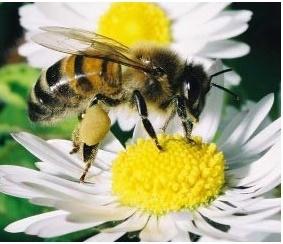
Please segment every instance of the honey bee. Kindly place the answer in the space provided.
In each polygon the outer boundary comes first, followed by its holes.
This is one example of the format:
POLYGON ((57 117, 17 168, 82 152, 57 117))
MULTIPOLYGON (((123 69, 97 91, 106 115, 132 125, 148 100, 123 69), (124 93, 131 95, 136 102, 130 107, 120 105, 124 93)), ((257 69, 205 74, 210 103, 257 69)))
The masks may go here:
POLYGON ((217 85, 212 82, 212 77, 231 70, 223 70, 209 77, 201 65, 184 62, 178 55, 168 48, 145 43, 130 48, 112 39, 86 30, 60 27, 42 27, 43 32, 31 38, 37 43, 46 47, 69 55, 55 63, 42 73, 31 92, 28 102, 28 108, 29 118, 35 122, 47 122, 63 118, 68 114, 78 114, 80 118, 78 128, 74 131, 73 140, 74 148, 71 153, 81 151, 83 160, 87 164, 79 181, 84 182, 88 170, 95 157, 99 144, 110 128, 110 120, 107 114, 108 107, 118 106, 126 103, 138 112, 145 129, 156 145, 158 149, 162 150, 153 127, 148 118, 148 106, 164 111, 169 111, 170 115, 165 123, 163 130, 165 130, 171 118, 176 114, 180 117, 185 136, 188 142, 192 142, 191 135, 193 124, 197 122, 204 105, 206 96, 212 85, 232 93, 223 87, 217 85))

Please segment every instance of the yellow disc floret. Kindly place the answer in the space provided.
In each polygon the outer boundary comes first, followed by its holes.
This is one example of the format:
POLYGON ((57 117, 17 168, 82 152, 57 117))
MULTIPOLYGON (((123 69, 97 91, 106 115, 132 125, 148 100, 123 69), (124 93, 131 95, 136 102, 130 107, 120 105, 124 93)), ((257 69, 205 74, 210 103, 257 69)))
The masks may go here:
POLYGON ((143 41, 149 41, 161 44, 168 44, 170 41, 170 21, 167 17, 164 11, 157 5, 153 3, 145 3, 139 2, 135 3, 125 2, 119 2, 115 3, 112 3, 106 13, 100 17, 97 33, 110 37, 126 45, 132 45, 138 42, 143 41))
POLYGON ((139 139, 136 144, 128 146, 126 150, 120 153, 113 163, 112 172, 112 192, 118 197, 120 202, 125 205, 138 208, 151 214, 161 215, 173 211, 177 211, 183 209, 188 209, 192 210, 201 205, 209 203, 219 195, 224 184, 224 167, 225 162, 223 153, 218 151, 215 144, 203 144, 200 138, 194 138, 195 144, 187 143, 183 137, 179 136, 159 135, 159 141, 165 150, 159 152, 154 143, 151 139, 139 139))

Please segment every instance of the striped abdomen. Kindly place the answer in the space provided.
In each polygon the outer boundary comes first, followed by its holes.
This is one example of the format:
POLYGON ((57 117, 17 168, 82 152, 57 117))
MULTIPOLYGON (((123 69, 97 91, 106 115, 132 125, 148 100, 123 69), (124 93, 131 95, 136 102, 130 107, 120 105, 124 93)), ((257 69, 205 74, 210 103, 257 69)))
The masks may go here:
POLYGON ((28 108, 29 116, 32 121, 47 121, 56 118, 64 117, 68 112, 78 112, 84 109, 88 101, 96 94, 100 93, 108 96, 112 96, 119 93, 121 85, 121 66, 118 64, 99 59, 90 58, 83 56, 72 55, 57 62, 41 74, 32 91, 28 103, 28 108))

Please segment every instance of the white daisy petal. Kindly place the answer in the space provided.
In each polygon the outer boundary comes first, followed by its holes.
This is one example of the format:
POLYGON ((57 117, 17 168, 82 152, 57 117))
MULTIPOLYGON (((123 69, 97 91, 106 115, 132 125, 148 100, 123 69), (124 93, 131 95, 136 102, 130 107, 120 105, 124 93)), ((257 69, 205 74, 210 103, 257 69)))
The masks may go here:
POLYGON ((168 17, 174 21, 176 21, 176 19, 180 18, 185 15, 189 14, 193 9, 200 5, 200 4, 195 2, 185 3, 179 3, 163 2, 159 2, 158 5, 159 5, 164 9, 168 16, 168 17))
POLYGON ((225 74, 224 73, 225 81, 224 86, 230 88, 228 87, 239 85, 241 80, 241 77, 236 72, 232 71, 233 72, 229 72, 225 74))
MULTIPOLYGON (((36 196, 41 197, 50 197, 56 199, 64 198, 67 199, 74 200, 72 201, 77 200, 81 198, 83 199, 92 196, 85 195, 85 193, 81 193, 81 192, 74 189, 70 189, 66 187, 61 184, 56 184, 56 183, 44 180, 38 177, 32 177, 28 178, 27 179, 25 175, 8 175, 4 177, 13 182, 18 184, 20 186, 22 185, 24 189, 30 189, 30 191, 39 194, 36 196)), ((69 185, 69 180, 65 182, 69 185)), ((52 180, 51 176, 49 179, 52 180)))
POLYGON ((199 52, 196 54, 198 55, 211 58, 220 58, 224 59, 235 58, 243 56, 249 53, 250 49, 248 45, 244 43, 239 42, 230 40, 222 40, 220 41, 211 42, 199 52))
POLYGON ((227 138, 231 135, 231 132, 235 131, 235 130, 242 121, 247 115, 249 111, 245 110, 246 111, 242 111, 235 115, 233 118, 223 130, 221 133, 220 137, 216 139, 216 142, 219 147, 223 146, 226 142, 227 138))
POLYGON ((241 228, 247 231, 256 232, 261 232, 276 233, 280 233, 281 231, 281 223, 280 221, 272 220, 261 220, 260 222, 256 222, 251 224, 246 224, 242 226, 240 224, 238 227, 240 230, 241 228))
POLYGON ((230 225, 240 225, 244 226, 246 224, 255 223, 271 216, 279 212, 280 211, 280 207, 276 207, 278 208, 274 208, 259 212, 260 213, 249 214, 246 216, 231 216, 219 217, 215 217, 214 216, 213 221, 223 224, 230 225))
POLYGON ((133 133, 132 140, 133 143, 137 141, 138 138, 148 138, 149 136, 145 130, 145 129, 143 125, 141 118, 140 121, 139 119, 136 125, 133 133))
POLYGON ((235 188, 237 189, 228 190, 225 192, 225 196, 223 196, 223 200, 227 200, 227 195, 230 202, 237 201, 245 201, 248 199, 253 198, 258 196, 262 196, 262 195, 267 193, 280 184, 281 180, 280 168, 276 168, 272 170, 265 176, 265 177, 256 181, 253 186, 245 190, 235 188))
POLYGON ((184 19, 180 19, 174 26, 173 24, 173 36, 174 34, 176 40, 181 41, 179 40, 194 39, 208 39, 208 38, 211 34, 216 32, 227 26, 230 21, 231 21, 231 17, 229 16, 222 16, 216 18, 212 20, 206 24, 200 25, 190 26, 185 18, 184 19), (184 34, 184 30, 189 30, 187 31, 184 34))
MULTIPOLYGON (((23 187, 9 180, 4 177, 3 176, 0 180, 0 189, 2 193, 10 195, 17 197, 31 199, 29 198, 37 197, 38 195, 38 194, 31 191, 30 190, 23 187)), ((1 172, 1 167, 0 169, 0 174, 1 172)))
POLYGON ((211 41, 215 41, 232 38, 232 37, 237 36, 241 34, 247 30, 249 26, 247 25, 249 24, 241 23, 237 23, 232 26, 230 25, 224 26, 226 27, 218 31, 218 33, 214 33, 210 38, 211 41))
POLYGON ((231 19, 229 23, 223 28, 209 37, 209 40, 212 41, 227 39, 237 36, 241 34, 248 28, 248 24, 246 23, 250 20, 252 13, 253 12, 246 10, 242 10, 244 11, 224 11, 218 15, 219 18, 224 17, 228 17, 231 19))
POLYGON ((65 166, 69 169, 76 170, 81 170, 80 168, 74 161, 71 157, 59 150, 55 147, 49 144, 40 138, 25 132, 20 132, 22 133, 18 133, 12 134, 13 138, 21 144, 28 150, 32 153, 37 157, 43 161, 51 162, 55 162, 57 163, 65 166))
POLYGON ((120 238, 121 237, 126 233, 124 232, 117 232, 113 233, 100 233, 92 237, 85 240, 87 242, 113 242, 120 238))
POLYGON ((104 229, 103 232, 111 233, 116 232, 131 232, 141 230, 146 224, 149 218, 149 215, 139 212, 137 212, 132 216, 127 219, 120 224, 116 225, 115 227, 104 229))
MULTIPOLYGON (((243 241, 245 240, 242 236, 231 234, 227 232, 224 232, 214 227, 205 220, 200 214, 196 213, 195 225, 202 231, 206 234, 206 235, 211 236, 216 238, 225 239, 236 241, 243 241)), ((220 221, 220 222, 213 218, 213 221, 216 222, 223 224, 225 224, 220 221)))
POLYGON ((121 106, 120 105, 118 109, 117 107, 116 113, 118 114, 117 119, 118 117, 118 123, 121 129, 125 131, 130 131, 135 125, 139 118, 138 113, 133 110, 130 110, 129 108, 121 106))
POLYGON ((46 18, 51 19, 57 22, 58 23, 57 25, 69 27, 82 27, 87 29, 89 26, 89 24, 86 18, 81 15, 80 15, 71 9, 66 7, 65 3, 46 3, 43 2, 39 3, 35 3, 36 6, 40 12, 44 14, 46 18))
MULTIPOLYGON (((249 111, 245 117, 237 126, 234 130, 233 132, 231 129, 229 136, 226 138, 223 135, 219 138, 218 143, 221 145, 218 147, 228 156, 230 151, 235 149, 235 145, 241 145, 249 139, 256 129, 266 116, 267 114, 270 110, 273 103, 274 98, 274 94, 269 94, 262 99, 249 111), (219 143, 219 141, 225 141, 225 144, 223 145, 219 143)), ((237 122, 238 120, 240 118, 237 118, 237 122)), ((235 122, 232 122, 233 124, 234 125, 235 122)), ((234 126, 230 126, 233 128, 234 126)))
MULTIPOLYGON (((0 171, 3 177, 13 184, 17 184, 17 186, 25 191, 29 191, 32 196, 42 197, 44 196, 56 198, 60 199, 63 196, 70 199, 75 199, 75 198, 87 201, 93 201, 94 204, 100 197, 94 195, 97 189, 93 185, 83 184, 79 184, 79 183, 67 180, 50 175, 45 174, 28 168, 14 166, 10 165, 11 166, 0 166, 0 171)), ((7 193, 12 194, 12 191, 7 193)), ((107 199, 106 202, 110 202, 107 199)))
POLYGON ((32 235, 36 235, 40 237, 45 238, 55 237, 82 230, 95 226, 100 224, 100 222, 90 223, 84 224, 78 223, 72 223, 66 220, 67 213, 63 215, 61 215, 52 217, 37 221, 29 226, 28 227, 25 231, 26 234, 32 235))
POLYGON ((53 211, 37 215, 36 215, 26 218, 20 220, 12 223, 5 227, 5 231, 13 233, 24 232, 30 225, 39 221, 47 219, 58 216, 63 216, 67 213, 66 212, 61 210, 56 210, 58 211, 53 211))
POLYGON ((178 213, 174 213, 173 216, 174 221, 177 228, 178 229, 179 229, 186 232, 190 232, 197 235, 203 235, 204 233, 194 225, 193 218, 192 214, 191 214, 188 212, 176 212, 178 213))
POLYGON ((111 133, 108 133, 101 143, 99 147, 105 151, 106 151, 114 153, 118 153, 123 150, 124 150, 124 148, 120 141, 110 132, 111 133))
MULTIPOLYGON (((189 43, 185 40, 176 40, 176 43, 172 43, 170 47, 177 53, 181 56, 180 57, 186 60, 186 59, 190 59, 196 56, 198 52, 204 48, 207 43, 205 40, 197 39, 191 39, 190 41, 190 45, 187 44, 189 43)), ((181 32, 177 34, 177 30, 175 35, 182 35, 182 32, 181 32)))
POLYGON ((139 236, 140 236, 141 241, 168 241, 172 239, 177 233, 177 230, 172 219, 170 215, 164 215, 166 216, 161 216, 158 220, 155 216, 151 216, 147 224, 143 230, 141 232, 139 236))
POLYGON ((230 208, 229 210, 225 209, 225 211, 213 208, 214 209, 202 207, 201 206, 198 210, 198 212, 205 216, 206 216, 211 219, 212 219, 215 217, 220 217, 230 215, 232 215, 236 213, 241 212, 242 209, 246 209, 247 207, 258 203, 259 201, 260 203, 260 199, 253 199, 249 201, 246 201, 243 203, 234 208, 230 208))
MULTIPOLYGON (((206 98, 206 101, 205 106, 200 116, 199 123, 197 123, 194 127, 192 134, 195 135, 201 135, 204 141, 209 141, 213 138, 218 127, 220 121, 220 117, 222 110, 223 93, 221 90, 215 89, 211 89, 208 94, 206 98)), ((219 60, 214 63, 214 64, 209 71, 209 74, 212 74, 222 70, 222 64, 220 60, 219 60)), ((219 85, 223 86, 224 84, 224 79, 223 75, 218 75, 220 76, 216 76, 213 82, 219 85)))
POLYGON ((262 195, 270 191, 274 188, 281 184, 281 175, 280 170, 281 172, 280 166, 278 170, 278 168, 276 168, 272 171, 263 179, 259 180, 256 182, 258 185, 258 190, 251 196, 253 197, 262 195))
POLYGON ((70 3, 65 3, 65 6, 71 9, 76 13, 82 17, 85 18, 87 18, 91 25, 93 25, 93 30, 95 29, 96 25, 100 18, 103 13, 109 8, 110 4, 105 2, 95 3, 90 3, 84 2, 83 4, 81 3, 72 2, 70 3))
MULTIPOLYGON (((101 173, 102 170, 107 170, 110 166, 112 161, 115 157, 114 151, 118 150, 123 147, 117 139, 112 141, 113 137, 112 133, 108 133, 110 134, 101 142, 101 148, 107 149, 106 151, 99 149, 97 153, 97 156, 93 165, 89 170, 87 177, 87 181, 101 173)), ((54 165, 54 163, 50 162, 41 163, 37 163, 38 167, 44 171, 49 173, 54 172, 51 174, 58 175, 67 175, 71 177, 76 180, 79 179, 83 171, 84 165, 81 156, 78 154, 67 154, 66 157, 71 158, 71 162, 81 169, 74 172, 70 170, 63 165, 54 165), (57 173, 53 171, 57 169, 57 173)), ((47 141, 55 148, 62 148, 66 152, 70 152, 73 147, 72 141, 62 140, 58 140, 53 140, 47 141)))
POLYGON ((275 142, 279 140, 280 136, 281 128, 281 118, 279 118, 264 129, 237 150, 229 155, 229 161, 236 160, 242 160, 246 158, 251 157, 264 151, 274 144, 275 144, 275 142))
POLYGON ((245 209, 243 210, 248 211, 257 211, 270 208, 279 207, 280 207, 281 203, 281 198, 275 198, 273 199, 262 199, 255 204, 254 205, 252 204, 243 208, 245 209))
POLYGON ((262 179, 271 171, 275 169, 278 169, 279 166, 281 161, 279 156, 280 154, 280 142, 279 142, 275 145, 265 154, 258 160, 246 166, 236 169, 227 172, 232 174, 235 178, 235 180, 231 179, 231 184, 233 182, 237 182, 237 186, 242 185, 253 185, 258 179, 262 179), (254 172, 258 172, 255 175, 254 172))
POLYGON ((71 222, 84 223, 96 221, 101 221, 105 222, 110 221, 123 220, 134 214, 136 210, 133 208, 126 207, 116 206, 118 204, 109 204, 100 206, 92 205, 88 202, 77 202, 61 200, 54 200, 52 204, 55 208, 62 209, 67 211, 71 213, 68 218, 71 222))
POLYGON ((116 158, 116 154, 106 151, 102 150, 98 150, 95 161, 94 165, 95 164, 97 167, 102 166, 100 167, 105 167, 104 170, 107 170, 112 165, 112 161, 116 158))
POLYGON ((181 121, 178 115, 175 115, 170 121, 168 124, 166 131, 166 133, 173 134, 179 134, 183 135, 183 130, 182 126, 181 121))
POLYGON ((56 21, 52 19, 46 18, 38 9, 34 4, 27 4, 25 5, 24 5, 19 9, 20 21, 21 24, 25 29, 37 31, 40 26, 49 26, 56 25, 56 21))
POLYGON ((34 53, 34 52, 42 50, 42 47, 34 43, 28 42, 26 43, 25 43, 18 48, 18 51, 20 55, 24 56, 28 56, 34 53))
POLYGON ((214 17, 221 11, 231 3, 221 2, 223 3, 207 3, 199 4, 195 10, 190 14, 186 15, 182 18, 182 21, 186 21, 188 25, 189 28, 197 23, 199 25, 206 22, 214 17))
POLYGON ((67 152, 68 152, 68 154, 67 153, 65 154, 73 160, 71 162, 77 166, 80 167, 82 166, 82 161, 77 154, 70 154, 69 152, 71 152, 73 148, 73 144, 72 142, 68 140, 56 139, 51 139, 46 142, 52 146, 52 148, 58 148, 63 149, 60 151, 67 152))
MULTIPOLYGON (((39 68, 45 68, 49 67, 59 60, 65 57, 66 55, 62 53, 45 48, 40 48, 42 49, 36 50, 29 55, 27 57, 28 62, 31 66, 39 68), (44 59, 41 58, 44 57, 44 59)), ((20 48, 20 54, 22 54, 21 51, 22 51, 20 48)))
POLYGON ((250 21, 251 18, 253 13, 249 10, 236 10, 238 11, 232 10, 226 10, 222 12, 218 15, 223 16, 221 15, 228 16, 232 16, 233 20, 239 22, 246 22, 250 21))
POLYGON ((177 228, 177 234, 170 240, 173 242, 191 242, 190 236, 188 232, 186 231, 180 230, 182 229, 177 228))
POLYGON ((174 236, 176 237, 173 237, 171 241, 174 242, 190 242, 191 240, 189 236, 189 233, 187 231, 183 231, 178 229, 178 233, 174 236))

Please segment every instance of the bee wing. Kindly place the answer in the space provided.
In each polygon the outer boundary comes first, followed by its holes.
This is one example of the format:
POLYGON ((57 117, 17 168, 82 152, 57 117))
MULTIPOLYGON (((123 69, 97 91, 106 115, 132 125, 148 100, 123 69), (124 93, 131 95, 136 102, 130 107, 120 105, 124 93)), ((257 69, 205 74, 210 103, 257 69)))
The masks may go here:
POLYGON ((140 61, 136 59, 131 58, 130 49, 126 46, 112 39, 96 33, 80 29, 67 28, 63 27, 40 27, 44 32, 38 34, 32 37, 33 41, 45 47, 61 52, 69 54, 90 56, 91 57, 103 59, 121 64, 145 71, 150 73, 152 71, 150 67, 146 66, 140 61))

